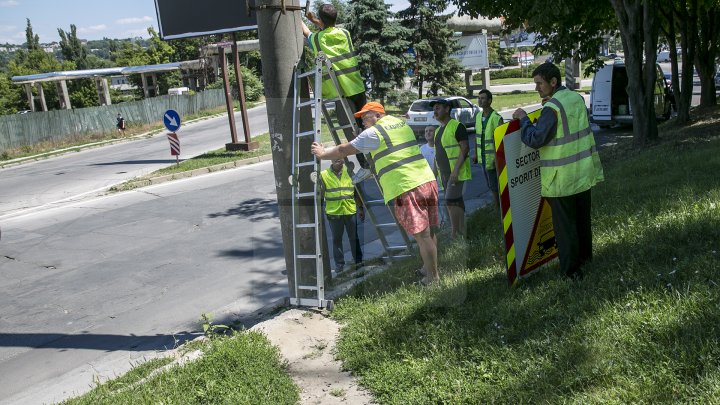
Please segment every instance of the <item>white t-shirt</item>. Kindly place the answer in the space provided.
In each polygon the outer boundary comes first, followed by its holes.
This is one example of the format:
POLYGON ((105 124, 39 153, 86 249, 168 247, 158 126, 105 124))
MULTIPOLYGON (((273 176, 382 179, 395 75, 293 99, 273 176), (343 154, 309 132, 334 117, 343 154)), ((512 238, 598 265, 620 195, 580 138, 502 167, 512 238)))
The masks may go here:
POLYGON ((427 143, 420 145, 420 150, 423 156, 424 156, 433 172, 435 171, 435 150, 432 146, 431 148, 427 143))
POLYGON ((349 143, 361 153, 369 153, 377 149, 380 145, 380 139, 377 133, 372 127, 363 131, 355 138, 349 143))

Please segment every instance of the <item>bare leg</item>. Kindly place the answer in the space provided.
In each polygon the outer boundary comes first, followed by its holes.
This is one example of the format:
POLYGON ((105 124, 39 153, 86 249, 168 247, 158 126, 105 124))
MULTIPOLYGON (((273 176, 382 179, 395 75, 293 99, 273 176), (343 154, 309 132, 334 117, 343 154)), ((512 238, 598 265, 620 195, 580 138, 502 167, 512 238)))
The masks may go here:
POLYGON ((448 209, 452 228, 452 232, 451 234, 452 238, 456 238, 458 235, 464 237, 466 236, 465 212, 464 208, 456 205, 448 205, 447 207, 448 209))
POLYGON ((430 228, 429 226, 426 229, 413 235, 417 242, 421 257, 423 261, 425 271, 427 272, 427 279, 430 280, 435 281, 439 279, 439 275, 437 267, 437 238, 430 228))

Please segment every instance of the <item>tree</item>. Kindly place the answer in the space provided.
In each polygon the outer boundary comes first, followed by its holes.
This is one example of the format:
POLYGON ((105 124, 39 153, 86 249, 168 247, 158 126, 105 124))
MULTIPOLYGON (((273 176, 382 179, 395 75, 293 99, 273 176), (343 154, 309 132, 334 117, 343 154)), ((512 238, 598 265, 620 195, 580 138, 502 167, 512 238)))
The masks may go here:
POLYGON ((716 58, 718 55, 718 42, 720 39, 720 2, 717 0, 698 0, 698 16, 697 25, 698 29, 697 50, 695 61, 701 84, 701 95, 700 106, 713 106, 717 103, 714 79, 716 68, 716 58))
MULTIPOLYGON (((148 31, 151 37, 146 49, 139 42, 123 42, 120 50, 116 52, 116 63, 120 66, 139 66, 168 63, 172 61, 174 50, 167 42, 161 40, 155 30, 149 26, 148 31)), ((180 78, 177 72, 157 74, 159 90, 160 94, 164 94, 170 88, 180 84, 180 78)), ((138 87, 137 94, 138 97, 143 97, 142 81, 140 75, 130 75, 129 80, 138 87)))
POLYGON ((687 123, 690 119, 690 109, 693 85, 693 66, 696 52, 697 34, 697 0, 677 0, 668 3, 659 10, 662 19, 660 28, 670 49, 672 82, 672 90, 677 104, 677 123, 687 123), (678 67, 677 38, 679 34, 680 40, 682 67, 682 75, 679 74, 678 67))
POLYGON ((402 86, 411 62, 410 55, 406 52, 410 44, 407 38, 410 32, 392 19, 392 14, 389 10, 389 5, 380 0, 355 0, 350 2, 350 10, 347 20, 346 28, 350 31, 357 54, 358 62, 363 75, 370 82, 370 93, 372 98, 383 100, 393 88, 402 86))
POLYGON ((540 39, 548 42, 538 48, 552 52, 558 58, 573 56, 584 62, 590 62, 592 70, 603 64, 596 56, 604 35, 612 33, 619 27, 625 55, 625 61, 629 78, 628 90, 633 116, 634 139, 639 146, 658 137, 653 95, 656 71, 655 66, 658 29, 657 9, 662 6, 654 0, 612 0, 605 2, 590 0, 580 0, 571 2, 541 1, 530 2, 515 0, 496 0, 466 3, 460 0, 454 0, 461 11, 476 16, 503 17, 507 27, 525 26, 528 31, 538 32, 540 39))
POLYGON ((630 104, 633 112, 633 131, 636 144, 643 145, 656 139, 658 135, 656 114, 654 108, 654 91, 656 80, 656 52, 658 40, 659 22, 657 15, 657 4, 652 0, 610 0, 618 19, 625 56, 625 61, 628 78, 628 92, 630 104))
POLYGON ((441 15, 447 8, 448 0, 410 0, 408 8, 399 12, 398 17, 402 19, 402 25, 412 31, 411 42, 415 55, 415 75, 412 82, 418 87, 419 97, 423 97, 423 83, 427 81, 431 84, 427 95, 438 95, 441 89, 447 94, 457 94, 460 90, 459 73, 463 70, 458 61, 448 55, 461 48, 453 38, 453 31, 448 28, 447 21, 452 14, 441 15))
POLYGON ((343 0, 315 0, 313 4, 313 9, 316 16, 319 14, 320 7, 325 4, 331 4, 336 8, 337 14, 336 25, 344 25, 348 20, 349 11, 349 7, 347 2, 343 0))
POLYGON ((60 38, 60 44, 62 56, 66 60, 74 62, 77 69, 84 70, 89 68, 87 58, 88 53, 86 48, 82 44, 80 40, 78 39, 77 34, 76 26, 71 23, 69 32, 63 30, 58 27, 58 31, 60 38))
POLYGON ((32 25, 29 18, 27 18, 26 33, 26 46, 28 51, 40 50, 39 37, 38 35, 33 33, 32 25))

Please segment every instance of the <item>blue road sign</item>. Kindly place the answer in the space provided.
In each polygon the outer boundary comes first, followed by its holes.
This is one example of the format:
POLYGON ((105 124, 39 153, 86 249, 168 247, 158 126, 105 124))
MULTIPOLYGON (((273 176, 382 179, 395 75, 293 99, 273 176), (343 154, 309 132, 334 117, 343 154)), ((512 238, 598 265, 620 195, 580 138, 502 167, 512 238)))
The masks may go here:
POLYGON ((167 110, 163 117, 163 121, 166 128, 171 132, 175 132, 179 129, 181 124, 181 120, 179 114, 174 110, 167 110))

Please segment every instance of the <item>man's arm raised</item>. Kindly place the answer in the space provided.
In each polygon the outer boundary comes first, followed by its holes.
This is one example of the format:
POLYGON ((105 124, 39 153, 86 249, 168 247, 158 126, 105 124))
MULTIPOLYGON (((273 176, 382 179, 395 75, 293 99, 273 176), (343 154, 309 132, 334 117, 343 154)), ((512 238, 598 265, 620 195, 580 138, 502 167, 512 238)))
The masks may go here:
POLYGON ((321 144, 317 142, 313 142, 311 149, 312 153, 319 159, 324 160, 330 160, 343 158, 348 156, 357 154, 359 151, 352 144, 348 143, 344 143, 340 145, 332 147, 326 148, 321 144))

